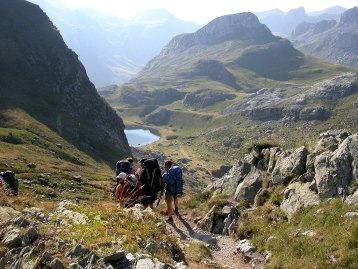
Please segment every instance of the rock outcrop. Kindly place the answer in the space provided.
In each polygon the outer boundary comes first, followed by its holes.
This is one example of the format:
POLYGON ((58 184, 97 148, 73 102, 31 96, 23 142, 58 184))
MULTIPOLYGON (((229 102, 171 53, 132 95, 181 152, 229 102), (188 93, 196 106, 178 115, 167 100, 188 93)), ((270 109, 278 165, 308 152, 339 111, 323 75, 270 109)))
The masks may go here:
POLYGON ((0 48, 2 52, 0 56, 0 83, 2 98, 7 103, 1 108, 21 108, 41 122, 57 132, 73 143, 79 146, 88 152, 104 158, 109 161, 115 161, 121 156, 127 156, 131 154, 124 132, 124 125, 122 120, 116 113, 98 94, 93 84, 89 81, 85 69, 78 59, 77 55, 66 46, 59 32, 46 15, 38 6, 23 0, 5 0, 0 2, 0 48))
POLYGON ((232 195, 234 201, 244 201, 250 205, 257 204, 262 197, 271 193, 269 187, 274 188, 282 183, 286 186, 280 207, 290 220, 298 209, 311 205, 316 205, 320 202, 332 198, 341 198, 349 204, 358 204, 358 189, 357 185, 358 179, 358 133, 351 135, 345 130, 330 130, 320 135, 320 139, 313 152, 309 153, 305 147, 301 147, 291 152, 276 147, 260 149, 256 148, 237 162, 227 174, 208 187, 206 191, 214 191, 232 195), (267 181, 264 187, 263 181, 264 177, 267 181))
POLYGON ((327 120, 331 115, 331 110, 327 107, 318 104, 320 100, 336 101, 351 95, 358 93, 358 73, 348 73, 316 84, 310 87, 292 87, 280 89, 281 88, 262 89, 245 97, 242 101, 232 105, 225 109, 224 114, 229 115, 237 113, 252 120, 267 121, 273 120, 292 121, 299 121, 297 120, 308 121, 317 120, 322 121, 327 120))

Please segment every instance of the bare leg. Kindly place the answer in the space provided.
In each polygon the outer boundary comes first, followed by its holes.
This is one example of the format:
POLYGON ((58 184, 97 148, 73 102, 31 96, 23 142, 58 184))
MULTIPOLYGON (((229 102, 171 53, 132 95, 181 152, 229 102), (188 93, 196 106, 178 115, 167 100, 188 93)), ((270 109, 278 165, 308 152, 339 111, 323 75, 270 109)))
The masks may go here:
POLYGON ((179 215, 179 205, 178 198, 176 195, 174 198, 175 213, 177 215, 179 215))

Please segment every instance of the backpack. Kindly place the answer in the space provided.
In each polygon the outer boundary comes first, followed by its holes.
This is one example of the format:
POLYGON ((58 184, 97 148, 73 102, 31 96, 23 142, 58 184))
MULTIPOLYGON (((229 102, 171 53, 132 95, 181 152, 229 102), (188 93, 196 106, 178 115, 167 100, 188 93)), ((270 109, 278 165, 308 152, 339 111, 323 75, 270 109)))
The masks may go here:
POLYGON ((130 174, 131 170, 131 166, 129 162, 125 160, 121 160, 117 162, 116 167, 116 176, 117 176, 122 172, 126 173, 127 175, 130 174))
POLYGON ((183 175, 182 170, 178 165, 174 165, 168 170, 167 175, 167 184, 166 188, 169 193, 173 195, 175 195, 182 194, 183 190, 183 183, 184 183, 183 179, 183 175))
POLYGON ((159 192, 163 191, 163 179, 161 174, 161 170, 157 159, 149 159, 144 162, 144 164, 146 172, 146 183, 150 189, 152 195, 156 195, 159 192))
POLYGON ((4 181, 8 187, 8 189, 9 187, 16 196, 18 194, 19 186, 19 182, 17 178, 16 179, 15 174, 13 171, 9 171, 9 170, 2 173, 2 177, 4 178, 4 181))

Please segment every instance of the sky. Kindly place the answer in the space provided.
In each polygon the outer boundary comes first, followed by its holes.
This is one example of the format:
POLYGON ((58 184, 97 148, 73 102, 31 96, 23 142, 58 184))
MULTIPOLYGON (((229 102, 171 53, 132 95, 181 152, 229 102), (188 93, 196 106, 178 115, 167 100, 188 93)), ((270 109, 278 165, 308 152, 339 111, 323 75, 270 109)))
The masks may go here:
POLYGON ((103 12, 123 18, 128 18, 144 11, 152 9, 165 9, 180 19, 185 20, 194 21, 198 23, 206 23, 215 18, 223 15, 249 11, 255 12, 271 10, 276 8, 285 11, 302 6, 304 6, 307 12, 324 10, 326 8, 338 5, 347 8, 358 6, 358 0, 44 0, 54 5, 68 8, 89 7, 97 9, 103 12))

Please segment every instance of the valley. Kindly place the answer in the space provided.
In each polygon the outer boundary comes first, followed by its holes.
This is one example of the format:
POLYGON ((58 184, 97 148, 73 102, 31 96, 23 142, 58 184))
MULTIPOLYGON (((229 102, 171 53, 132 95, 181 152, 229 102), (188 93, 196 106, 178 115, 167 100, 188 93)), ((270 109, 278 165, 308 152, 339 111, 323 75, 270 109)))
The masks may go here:
MULTIPOLYGON (((194 32, 176 35, 137 75, 124 84, 107 86, 96 90, 76 53, 67 47, 59 31, 38 6, 23 0, 5 0, 0 2, 0 96, 0 171, 13 170, 19 183, 18 193, 11 191, 11 184, 0 177, 0 269, 100 269, 148 269, 169 268, 173 269, 292 268, 357 268, 358 160, 358 72, 355 67, 335 64, 309 56, 296 49, 290 41, 274 34, 259 18, 265 15, 246 12, 218 17, 194 32), (134 156, 134 168, 139 168, 141 158, 156 158, 162 167, 167 158, 180 165, 184 174, 184 193, 180 196, 179 215, 169 221, 164 196, 154 202, 156 207, 144 209, 140 204, 126 208, 120 207, 114 196, 116 161, 134 156), (153 140, 132 142, 127 133, 132 131, 153 140)), ((337 13, 345 10, 334 8, 337 13)))

